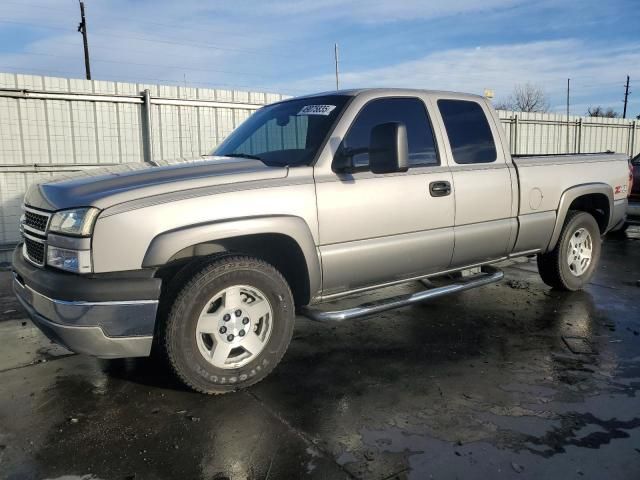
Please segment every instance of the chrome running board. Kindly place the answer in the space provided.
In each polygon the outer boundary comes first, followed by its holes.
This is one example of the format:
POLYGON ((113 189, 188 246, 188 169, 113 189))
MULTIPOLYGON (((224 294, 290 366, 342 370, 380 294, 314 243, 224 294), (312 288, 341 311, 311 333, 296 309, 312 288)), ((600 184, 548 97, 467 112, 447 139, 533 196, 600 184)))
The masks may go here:
POLYGON ((301 314, 313 320, 321 322, 349 320, 421 302, 500 281, 504 276, 503 272, 495 267, 483 266, 480 273, 469 277, 463 277, 455 283, 444 286, 431 288, 422 291, 407 295, 398 296, 374 302, 366 303, 359 306, 343 310, 331 311, 323 311, 315 307, 304 307, 301 314))

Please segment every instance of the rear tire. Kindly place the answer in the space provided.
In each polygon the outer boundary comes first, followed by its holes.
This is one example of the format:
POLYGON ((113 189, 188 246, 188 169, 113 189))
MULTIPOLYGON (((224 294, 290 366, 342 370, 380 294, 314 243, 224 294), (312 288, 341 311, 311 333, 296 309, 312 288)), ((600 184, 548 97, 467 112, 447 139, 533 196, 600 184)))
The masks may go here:
POLYGON ((598 224, 591 214, 580 211, 569 211, 566 218, 558 241, 554 249, 544 254, 538 254, 537 261, 540 276, 547 285, 560 290, 573 291, 582 289, 591 279, 599 262, 601 247, 601 236, 598 224))
POLYGON ((248 387, 265 378, 277 365, 286 351, 292 336, 295 318, 293 297, 289 287, 282 275, 272 266, 261 260, 245 256, 226 256, 201 265, 181 287, 170 307, 160 341, 172 369, 180 380, 192 389, 205 394, 221 394, 248 387))

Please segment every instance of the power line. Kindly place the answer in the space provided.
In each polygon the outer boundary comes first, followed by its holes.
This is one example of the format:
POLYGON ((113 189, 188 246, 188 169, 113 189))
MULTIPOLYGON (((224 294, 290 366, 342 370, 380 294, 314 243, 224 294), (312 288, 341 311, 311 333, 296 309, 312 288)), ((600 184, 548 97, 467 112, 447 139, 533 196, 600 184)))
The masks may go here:
MULTIPOLYGON (((0 52, 0 55, 6 54, 11 55, 28 55, 47 56, 59 58, 76 58, 54 54, 28 51, 21 51, 19 52, 0 52)), ((154 66, 168 68, 184 68, 186 67, 176 66, 174 67, 163 64, 154 64, 127 62, 121 61, 96 60, 94 56, 93 62, 107 62, 128 64, 146 66, 154 66)), ((93 44, 92 47, 92 51, 99 50, 103 50, 114 54, 114 48, 103 46, 93 44)), ((150 52, 143 50, 127 48, 127 53, 139 53, 147 56, 150 52)), ((203 69, 202 71, 226 73, 232 73, 249 74, 254 75, 253 72, 235 72, 227 71, 225 72, 217 70, 203 69)), ((169 54, 162 52, 162 56, 165 57, 185 59, 185 55, 169 54)), ((77 47, 77 43, 60 41, 56 41, 56 45, 69 45, 67 46, 77 47)), ((202 56, 186 56, 187 59, 202 60, 202 56)), ((284 70, 280 70, 278 75, 282 74, 284 70)), ((290 70, 286 70, 286 72, 294 72, 290 70)), ((261 74, 255 74, 256 75, 263 75, 261 74)))
MULTIPOLYGON (((298 56, 291 54, 280 54, 266 53, 262 51, 253 49, 246 49, 234 47, 221 46, 216 44, 211 44, 187 41, 178 41, 161 39, 157 39, 141 36, 131 35, 125 31, 119 31, 125 34, 105 33, 99 31, 92 34, 94 35, 111 38, 135 40, 140 41, 175 45, 223 51, 237 52, 264 57, 299 58, 298 56)), ((44 29, 69 32, 69 29, 60 27, 9 20, 4 19, 0 19, 0 23, 6 23, 44 29)), ((120 32, 117 30, 109 30, 115 32, 120 32)), ((295 45, 292 41, 288 43, 295 45)))
POLYGON ((266 54, 259 50, 236 48, 196 42, 182 42, 160 39, 127 35, 121 35, 106 33, 96 33, 93 35, 99 35, 104 37, 121 38, 154 43, 158 43, 182 46, 210 49, 215 50, 236 52, 260 56, 266 56, 288 58, 298 58, 297 56, 284 54, 266 54))
POLYGON ((42 9, 59 11, 61 9, 58 7, 53 7, 49 5, 35 4, 23 2, 15 2, 3 0, 2 4, 5 5, 13 5, 23 7, 41 8, 42 9))
POLYGON ((270 78, 275 75, 266 75, 257 73, 236 71, 232 71, 213 69, 209 69, 193 67, 188 67, 176 65, 170 65, 146 63, 142 63, 110 60, 98 60, 94 60, 94 62, 105 63, 109 63, 138 66, 149 67, 155 67, 169 69, 190 71, 208 73, 217 73, 233 75, 238 75, 251 76, 263 78, 270 78))
MULTIPOLYGON (((271 78, 281 76, 281 73, 271 75, 242 71, 232 71, 191 67, 176 65, 172 65, 148 63, 143 63, 102 59, 93 57, 92 63, 107 63, 148 67, 153 67, 178 70, 183 71, 190 71, 208 73, 217 73, 233 75, 241 75, 258 77, 263 78, 271 78)), ((73 60, 75 58, 67 55, 60 55, 47 53, 29 52, 20 52, 16 55, 39 56, 73 60)))
POLYGON ((23 22, 12 20, 0 19, 0 23, 12 24, 25 26, 45 29, 62 31, 69 32, 68 28, 57 27, 46 25, 23 22))
MULTIPOLYGON (((136 18, 136 24, 143 25, 147 25, 155 27, 164 27, 169 28, 173 30, 182 30, 191 32, 198 31, 202 30, 203 25, 192 24, 188 25, 174 25, 156 22, 146 21, 138 21, 136 18)), ((224 32, 218 32, 218 34, 227 37, 234 37, 244 39, 246 39, 246 35, 226 31, 224 32)), ((105 21, 110 20, 132 20, 127 17, 114 16, 110 16, 104 19, 105 21)))
MULTIPOLYGON (((107 21, 112 20, 119 20, 130 21, 135 20, 135 24, 142 25, 159 26, 169 28, 173 30, 187 30, 192 32, 197 30, 201 30, 203 26, 202 24, 184 24, 180 25, 156 22, 146 20, 142 21, 137 18, 124 16, 112 15, 107 13, 107 16, 101 17, 101 20, 107 21)), ((21 7, 38 8, 53 11, 60 12, 60 8, 47 5, 28 3, 22 3, 3 0, 1 5, 13 5, 21 7)), ((231 36, 239 38, 246 38, 246 35, 242 34, 224 31, 223 36, 231 36)))
MULTIPOLYGON (((289 68, 285 69, 279 69, 278 72, 270 75, 251 71, 238 71, 198 68, 200 67, 186 67, 179 65, 174 65, 158 64, 143 62, 131 62, 101 59, 97 58, 93 54, 92 63, 113 63, 129 65, 145 66, 163 68, 172 68, 193 71, 197 71, 217 73, 235 74, 267 78, 271 78, 275 76, 280 76, 284 73, 293 74, 300 72, 308 73, 308 67, 300 66, 294 69, 289 68)), ((56 58, 62 58, 71 59, 76 58, 57 54, 29 51, 21 51, 17 52, 0 52, 0 56, 4 55, 21 56, 19 55, 38 56, 46 56, 56 58)), ((194 56, 173 54, 169 54, 163 52, 162 57, 177 58, 182 60, 189 59, 200 61, 202 60, 202 56, 194 56)), ((115 49, 101 45, 92 44, 92 51, 98 50, 108 52, 113 55, 115 49)), ((145 50, 127 48, 127 53, 138 53, 149 56, 149 52, 145 50)), ((78 44, 74 42, 56 41, 56 45, 62 45, 77 48, 78 44)))

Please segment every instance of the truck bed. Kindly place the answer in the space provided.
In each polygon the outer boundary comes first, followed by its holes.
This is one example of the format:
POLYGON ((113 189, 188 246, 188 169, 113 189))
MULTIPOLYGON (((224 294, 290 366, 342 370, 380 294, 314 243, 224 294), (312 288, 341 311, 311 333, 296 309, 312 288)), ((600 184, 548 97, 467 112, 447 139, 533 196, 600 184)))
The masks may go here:
POLYGON ((570 207, 574 197, 571 193, 577 191, 595 193, 594 201, 599 202, 594 208, 603 210, 602 221, 601 229, 603 232, 623 220, 626 208, 628 177, 627 156, 623 154, 604 153, 588 154, 530 155, 513 157, 513 163, 517 171, 519 185, 518 204, 518 234, 513 253, 539 250, 543 251, 556 240, 566 212, 570 207), (608 215, 604 215, 606 209, 610 210, 608 215))
POLYGON ((513 156, 513 162, 518 172, 520 188, 519 203, 519 215, 523 215, 557 210, 561 195, 568 189, 577 185, 592 184, 605 184, 610 186, 614 195, 613 201, 625 199, 627 195, 626 188, 628 181, 627 155, 607 152, 601 153, 534 155, 521 155, 513 156), (584 168, 584 164, 589 164, 589 168, 584 168))

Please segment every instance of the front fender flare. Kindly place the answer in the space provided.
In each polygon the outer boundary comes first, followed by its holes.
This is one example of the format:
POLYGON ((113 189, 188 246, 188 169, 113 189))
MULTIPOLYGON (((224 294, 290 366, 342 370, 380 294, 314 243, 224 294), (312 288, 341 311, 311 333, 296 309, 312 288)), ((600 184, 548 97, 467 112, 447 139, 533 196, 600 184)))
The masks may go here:
POLYGON ((152 240, 143 259, 142 267, 157 267, 167 264, 175 254, 188 247, 203 243, 258 234, 279 234, 288 236, 295 241, 300 248, 304 256, 309 277, 309 290, 312 297, 320 293, 321 285, 321 266, 317 248, 310 230, 307 224, 302 218, 294 216, 276 215, 224 220, 201 224, 187 226, 161 233, 152 240))

